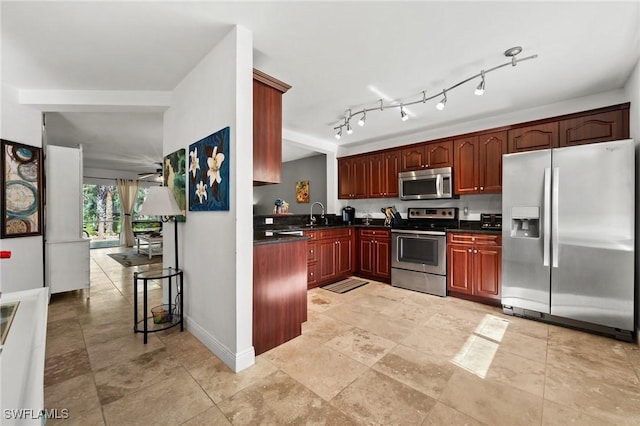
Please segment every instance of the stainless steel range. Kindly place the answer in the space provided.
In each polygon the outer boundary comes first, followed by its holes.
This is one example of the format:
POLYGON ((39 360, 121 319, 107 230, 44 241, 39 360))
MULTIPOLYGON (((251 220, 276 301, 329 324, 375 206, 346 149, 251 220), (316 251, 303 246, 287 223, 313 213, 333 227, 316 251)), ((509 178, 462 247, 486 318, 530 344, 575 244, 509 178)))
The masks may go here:
POLYGON ((392 227, 392 259, 391 282, 393 286, 440 296, 446 296, 446 229, 459 227, 458 208, 409 208, 407 212, 407 218, 402 225, 392 227))

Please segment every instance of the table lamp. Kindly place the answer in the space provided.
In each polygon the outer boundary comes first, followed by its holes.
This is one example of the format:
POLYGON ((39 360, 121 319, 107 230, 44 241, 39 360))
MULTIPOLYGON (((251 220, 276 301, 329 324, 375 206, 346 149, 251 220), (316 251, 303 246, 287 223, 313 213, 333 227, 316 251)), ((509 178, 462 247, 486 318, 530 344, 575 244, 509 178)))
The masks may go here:
POLYGON ((164 186, 160 187, 150 187, 146 197, 139 212, 140 215, 149 216, 160 216, 163 223, 164 222, 174 221, 175 264, 175 269, 179 269, 178 260, 178 236, 176 216, 183 214, 178 205, 171 188, 164 186))

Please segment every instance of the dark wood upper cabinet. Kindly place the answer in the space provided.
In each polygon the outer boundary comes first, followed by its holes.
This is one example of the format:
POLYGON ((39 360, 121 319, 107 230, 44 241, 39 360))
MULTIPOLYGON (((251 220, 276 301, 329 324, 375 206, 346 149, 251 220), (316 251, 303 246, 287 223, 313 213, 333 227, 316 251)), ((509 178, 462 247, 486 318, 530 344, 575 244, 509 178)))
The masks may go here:
POLYGON ((479 190, 479 158, 478 139, 476 135, 465 139, 458 139, 454 141, 454 182, 455 194, 460 195, 477 193, 479 190))
POLYGON ((338 159, 338 199, 368 198, 368 178, 367 180, 368 160, 369 156, 358 156, 354 157, 346 157, 338 159))
POLYGON ((447 141, 428 143, 407 148, 401 150, 401 166, 400 171, 404 172, 430 168, 452 167, 453 163, 453 141, 447 141))
POLYGON ((253 177, 254 185, 280 183, 281 179, 282 155, 282 95, 292 87, 258 70, 253 69, 253 177))
POLYGON ((585 144, 607 141, 611 141, 628 138, 629 134, 624 132, 624 112, 620 110, 619 110, 590 115, 559 121, 559 146, 564 147, 585 144))
POLYGON ((502 157, 507 151, 507 131, 498 132, 480 135, 478 136, 479 160, 479 189, 481 193, 502 193, 502 157))
POLYGON ((503 131, 454 140, 454 186, 456 195, 492 193, 500 193, 502 189, 502 155, 506 152, 507 132, 503 131))
POLYGON ((399 196, 398 187, 398 175, 400 164, 400 151, 390 151, 378 154, 374 154, 367 157, 367 179, 368 187, 367 196, 370 198, 395 197, 399 196))
POLYGON ((559 131, 557 122, 546 123, 513 129, 508 131, 508 152, 511 153, 535 150, 557 148, 559 145, 559 131))

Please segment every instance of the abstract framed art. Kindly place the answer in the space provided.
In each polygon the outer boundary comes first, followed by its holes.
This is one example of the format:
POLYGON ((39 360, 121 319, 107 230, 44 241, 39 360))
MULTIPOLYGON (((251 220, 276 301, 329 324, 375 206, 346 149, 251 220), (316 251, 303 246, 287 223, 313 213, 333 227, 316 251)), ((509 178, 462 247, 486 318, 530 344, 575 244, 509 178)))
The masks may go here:
POLYGON ((194 143, 189 146, 189 168, 188 172, 189 186, 189 211, 229 211, 229 175, 230 127, 226 127, 194 143))
POLYGON ((186 222, 186 149, 180 149, 164 157, 163 166, 163 176, 164 186, 167 186, 171 189, 179 207, 184 214, 175 217, 177 222, 186 222))
POLYGON ((0 196, 2 200, 2 210, 0 218, 0 238, 9 238, 42 235, 42 205, 43 197, 42 148, 35 147, 5 140, 0 140, 1 155, 0 196))

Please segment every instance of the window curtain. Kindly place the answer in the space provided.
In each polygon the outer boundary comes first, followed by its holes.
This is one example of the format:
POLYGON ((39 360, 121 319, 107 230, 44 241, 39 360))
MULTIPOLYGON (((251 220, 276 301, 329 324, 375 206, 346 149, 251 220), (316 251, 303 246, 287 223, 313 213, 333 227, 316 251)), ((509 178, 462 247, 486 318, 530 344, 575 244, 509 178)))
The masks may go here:
POLYGON ((138 189, 138 181, 121 179, 117 179, 117 183, 121 206, 120 227, 120 245, 130 247, 134 246, 134 235, 132 229, 132 215, 138 189))

